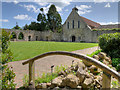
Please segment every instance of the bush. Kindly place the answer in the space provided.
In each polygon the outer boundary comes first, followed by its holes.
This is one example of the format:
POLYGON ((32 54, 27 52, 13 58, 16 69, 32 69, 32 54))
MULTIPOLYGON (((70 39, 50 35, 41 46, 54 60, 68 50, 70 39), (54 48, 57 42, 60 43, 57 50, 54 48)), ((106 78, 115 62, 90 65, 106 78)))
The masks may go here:
MULTIPOLYGON (((40 83, 46 83, 51 82, 54 78, 58 77, 58 73, 61 71, 63 71, 67 69, 67 66, 65 65, 60 65, 62 66, 57 66, 56 65, 55 70, 52 74, 50 73, 42 73, 42 76, 41 77, 37 77, 35 80, 35 85, 38 85, 40 83)), ((28 76, 29 75, 25 75, 23 79, 23 86, 19 88, 27 88, 28 86, 29 79, 28 76)))
POLYGON ((120 33, 113 33, 109 34, 104 34, 100 36, 99 36, 98 40, 99 38, 99 45, 103 52, 107 53, 107 55, 108 55, 112 58, 120 58, 120 33))
POLYGON ((101 50, 97 50, 91 54, 87 54, 87 56, 92 57, 95 55, 97 55, 100 51, 101 53, 101 50))
POLYGON ((8 34, 5 30, 2 30, 2 54, 1 52, 2 56, 2 63, 1 61, 2 67, 0 67, 0 68, 2 71, 2 89, 5 90, 12 88, 15 88, 16 84, 14 84, 15 73, 13 72, 12 67, 10 67, 6 64, 13 59, 12 54, 9 48, 10 41, 11 37, 9 32, 8 34))

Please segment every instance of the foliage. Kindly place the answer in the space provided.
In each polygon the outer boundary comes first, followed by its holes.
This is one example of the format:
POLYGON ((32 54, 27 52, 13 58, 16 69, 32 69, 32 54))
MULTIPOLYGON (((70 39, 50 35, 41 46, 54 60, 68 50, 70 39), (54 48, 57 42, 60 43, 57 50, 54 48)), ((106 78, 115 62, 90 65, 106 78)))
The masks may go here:
POLYGON ((9 48, 9 44, 10 44, 9 40, 11 39, 10 33, 8 33, 4 30, 2 30, 2 68, 1 66, 2 72, 2 89, 15 88, 16 83, 15 85, 14 83, 15 73, 13 71, 11 66, 11 68, 6 64, 13 59, 12 54, 9 48))
POLYGON ((55 69, 55 73, 60 73, 58 72, 65 71, 68 67, 66 65, 62 65, 61 63, 61 66, 56 66, 55 69))
POLYGON ((116 68, 118 72, 119 70, 120 72, 120 63, 119 63, 116 68))
POLYGON ((101 53, 101 50, 97 50, 91 54, 87 54, 87 56, 92 57, 95 55, 97 55, 100 51, 101 53))
POLYGON ((46 73, 48 74, 43 73, 41 77, 38 77, 35 81, 36 85, 39 83, 44 83, 51 82, 51 80, 52 80, 58 76, 57 73, 51 73, 53 74, 49 73, 46 73))
POLYGON ((24 25, 23 30, 29 30, 29 25, 25 24, 25 27, 24 25))
POLYGON ((16 24, 16 26, 11 29, 17 29, 21 30, 21 28, 17 25, 17 21, 16 24))
POLYGON ((13 61, 25 60, 26 59, 32 58, 40 54, 41 54, 52 51, 67 51, 71 52, 72 51, 79 50, 92 47, 99 45, 96 43, 78 43, 62 42, 53 42, 39 41, 23 42, 25 41, 21 42, 12 42, 11 41, 10 48, 14 54, 13 55, 14 59, 13 61))
POLYGON ((40 23, 41 29, 39 30, 43 31, 47 29, 47 20, 45 15, 44 12, 43 14, 44 10, 42 7, 40 10, 41 11, 38 15, 37 17, 37 21, 40 23))
POLYGON ((17 33, 13 32, 10 34, 12 35, 12 39, 16 38, 16 34, 17 33))
POLYGON ((110 28, 112 29, 108 28, 104 28, 100 29, 93 29, 93 31, 99 31, 110 30, 116 30, 116 31, 120 30, 120 28, 110 28))
MULTIPOLYGON (((45 83, 52 82, 50 81, 57 77, 59 72, 66 69, 68 67, 64 65, 60 65, 62 66, 56 66, 55 68, 55 72, 51 73, 42 73, 42 76, 41 77, 37 77, 35 80, 35 85, 39 84, 40 83, 45 83)), ((28 75, 25 75, 23 79, 23 87, 27 87, 28 85, 28 79, 29 81, 28 75)))
POLYGON ((24 36, 22 32, 21 31, 18 37, 18 39, 24 39, 24 36))
POLYGON ((57 30, 61 28, 63 26, 61 24, 62 20, 60 14, 58 13, 56 8, 55 5, 52 4, 49 9, 47 14, 48 20, 48 25, 50 29, 51 29, 54 33, 56 29, 57 30))
POLYGON ((23 80, 23 87, 27 88, 29 80, 29 79, 28 75, 24 75, 23 80))
POLYGON ((118 88, 119 87, 120 89, 120 85, 118 81, 119 80, 115 80, 113 81, 112 82, 112 88, 118 88))
POLYGON ((108 55, 112 58, 120 58, 120 33, 113 33, 109 34, 104 34, 100 36, 99 37, 99 45, 103 52, 106 52, 107 54, 108 55))

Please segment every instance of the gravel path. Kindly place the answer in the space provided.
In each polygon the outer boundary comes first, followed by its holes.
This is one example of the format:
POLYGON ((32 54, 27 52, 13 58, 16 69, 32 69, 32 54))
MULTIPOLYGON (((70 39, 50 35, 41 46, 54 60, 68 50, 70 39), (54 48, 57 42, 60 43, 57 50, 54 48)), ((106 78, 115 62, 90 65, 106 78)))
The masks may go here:
MULTIPOLYGON (((44 71, 45 73, 50 72, 50 69, 51 65, 55 65, 55 66, 63 64, 61 65, 65 65, 70 66, 72 64, 72 60, 75 60, 75 64, 79 59, 77 59, 72 57, 60 55, 54 55, 52 56, 48 56, 43 58, 36 61, 35 62, 35 74, 36 76, 40 76, 44 71)), ((24 75, 25 75, 27 74, 28 76, 28 64, 26 65, 22 65, 22 62, 26 61, 24 60, 20 61, 17 61, 8 63, 8 65, 9 65, 13 67, 13 71, 14 71, 16 75, 15 79, 15 83, 17 83, 17 87, 16 85, 17 88, 23 85, 22 83, 24 75)), ((85 49, 81 50, 73 51, 72 52, 76 53, 80 54, 78 53, 86 54, 90 54, 98 49, 98 47, 94 47, 85 49)))

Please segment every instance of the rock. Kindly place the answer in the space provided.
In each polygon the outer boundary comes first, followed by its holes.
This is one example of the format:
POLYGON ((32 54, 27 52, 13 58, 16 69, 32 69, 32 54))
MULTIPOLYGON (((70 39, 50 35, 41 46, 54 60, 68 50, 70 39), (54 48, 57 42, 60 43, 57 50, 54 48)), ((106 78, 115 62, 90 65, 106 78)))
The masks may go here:
POLYGON ((93 55, 93 59, 94 58, 98 60, 100 59, 98 55, 93 55))
POLYGON ((52 89, 53 90, 59 90, 60 88, 58 86, 52 89))
POLYGON ((91 65, 93 66, 89 67, 90 72, 94 74, 98 74, 99 72, 98 73, 98 69, 95 65, 91 65))
POLYGON ((78 68, 77 73, 76 71, 76 75, 79 79, 81 84, 83 82, 86 76, 86 71, 81 68, 78 68))
POLYGON ((59 86, 60 87, 64 87, 64 83, 63 85, 62 81, 64 77, 62 76, 63 75, 59 76, 52 80, 51 87, 52 88, 59 86))
POLYGON ((92 64, 87 61, 83 60, 83 63, 88 67, 92 66, 92 64))
POLYGON ((85 78, 84 82, 82 84, 82 88, 90 88, 92 85, 94 81, 92 78, 85 78))
POLYGON ((47 84, 45 83, 41 83, 37 85, 36 88, 39 89, 46 89, 47 88, 47 84))
POLYGON ((67 74, 63 71, 62 71, 58 73, 58 76, 62 75, 66 76, 67 74))
POLYGON ((102 87, 102 76, 95 76, 95 81, 94 79, 96 87, 98 88, 102 87))
POLYGON ((94 79, 94 75, 92 73, 86 72, 86 78, 90 78, 94 79))
POLYGON ((103 62, 104 64, 108 66, 109 64, 109 62, 104 59, 103 62))
POLYGON ((79 78, 77 77, 73 74, 68 74, 63 80, 63 81, 66 85, 67 86, 71 88, 77 88, 77 87, 79 83, 79 78))
POLYGON ((106 58, 106 53, 102 52, 99 52, 98 54, 99 58, 104 59, 106 58))
POLYGON ((51 85, 51 83, 46 83, 47 87, 50 87, 51 85))
POLYGON ((104 59, 110 63, 108 64, 112 64, 112 62, 110 58, 108 57, 107 57, 104 59))
POLYGON ((77 86, 77 89, 81 89, 82 87, 81 86, 77 86))

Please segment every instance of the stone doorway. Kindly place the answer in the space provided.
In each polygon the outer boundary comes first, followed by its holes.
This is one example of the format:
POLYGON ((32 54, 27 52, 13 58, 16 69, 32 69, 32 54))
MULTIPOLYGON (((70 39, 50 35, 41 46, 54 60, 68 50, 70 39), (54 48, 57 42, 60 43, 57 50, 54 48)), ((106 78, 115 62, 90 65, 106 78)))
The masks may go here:
POLYGON ((72 36, 72 42, 75 42, 76 37, 74 36, 72 36))
POLYGON ((36 36, 36 41, 38 41, 38 36, 36 36))
POLYGON ((28 36, 28 41, 31 41, 31 36, 28 36))

